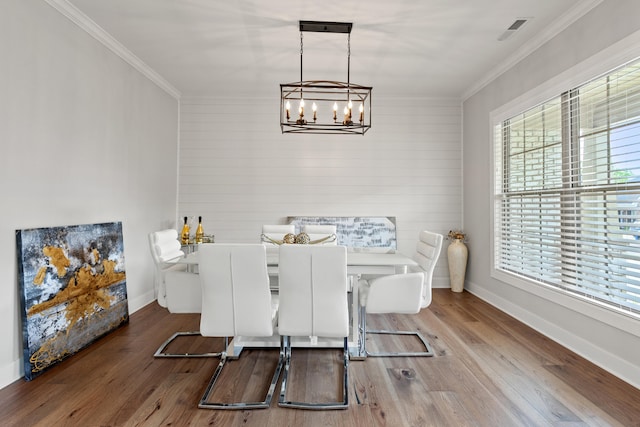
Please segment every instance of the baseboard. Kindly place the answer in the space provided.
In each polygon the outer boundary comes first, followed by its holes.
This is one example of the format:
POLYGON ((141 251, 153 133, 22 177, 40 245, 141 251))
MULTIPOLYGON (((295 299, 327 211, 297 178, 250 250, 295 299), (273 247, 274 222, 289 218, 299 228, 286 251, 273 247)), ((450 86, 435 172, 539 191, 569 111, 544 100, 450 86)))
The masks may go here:
POLYGON ((432 288, 450 288, 450 281, 449 277, 433 277, 432 280, 432 288))
POLYGON ((18 380, 24 376, 22 359, 17 359, 11 363, 1 367, 0 370, 0 389, 5 387, 18 380))
POLYGON ((128 298, 129 315, 133 313, 144 307, 152 302, 156 299, 153 290, 151 290, 138 297, 134 298, 128 298))

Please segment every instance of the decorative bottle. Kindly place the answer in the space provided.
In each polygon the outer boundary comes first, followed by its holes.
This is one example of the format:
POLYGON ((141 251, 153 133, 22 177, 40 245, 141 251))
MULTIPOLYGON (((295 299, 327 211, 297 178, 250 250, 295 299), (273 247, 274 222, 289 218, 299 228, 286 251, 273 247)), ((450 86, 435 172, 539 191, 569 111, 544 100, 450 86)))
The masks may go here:
POLYGON ((203 217, 199 216, 199 222, 196 230, 195 237, 195 242, 198 244, 203 243, 204 232, 203 229, 202 222, 202 218, 203 217))
POLYGON ((184 224, 182 228, 181 235, 181 244, 186 246, 189 242, 189 238, 190 230, 189 226, 187 222, 187 218, 185 215, 184 220, 184 224))

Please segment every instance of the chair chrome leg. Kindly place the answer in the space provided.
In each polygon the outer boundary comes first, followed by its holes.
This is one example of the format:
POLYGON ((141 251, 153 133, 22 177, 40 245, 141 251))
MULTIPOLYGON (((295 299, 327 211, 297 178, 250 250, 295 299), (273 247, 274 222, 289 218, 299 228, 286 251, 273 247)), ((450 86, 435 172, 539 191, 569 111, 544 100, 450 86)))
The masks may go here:
POLYGON ((357 336, 357 340, 356 347, 350 351, 350 360, 365 360, 367 355, 366 350, 366 337, 365 333, 366 329, 366 318, 365 307, 358 305, 358 315, 357 336))
POLYGON ((430 357, 435 356, 432 348, 421 333, 416 331, 400 331, 378 330, 367 330, 367 334, 379 334, 402 335, 412 335, 417 337, 421 342, 425 349, 425 351, 417 352, 373 352, 367 351, 366 354, 371 357, 413 357, 417 356, 430 357))
POLYGON ((281 336, 281 354, 284 359, 284 363, 283 370, 284 368, 283 379, 281 385, 280 393, 278 402, 279 406, 280 404, 285 401, 286 388, 287 386, 290 367, 291 351, 289 337, 285 336, 281 336))
POLYGON ((291 337, 283 337, 281 343, 283 348, 284 360, 284 374, 282 382, 278 405, 282 407, 313 410, 323 410, 348 409, 348 364, 349 360, 348 341, 347 337, 344 338, 343 349, 343 393, 342 402, 331 402, 325 403, 289 401, 285 399, 291 360, 291 337))
POLYGON ((430 357, 435 356, 432 347, 421 333, 416 331, 406 331, 384 330, 370 330, 366 329, 366 314, 363 309, 362 326, 362 343, 361 347, 363 355, 374 357, 413 357, 417 356, 430 357), (401 335, 412 335, 417 337, 421 342, 425 349, 425 351, 415 352, 371 352, 366 349, 366 338, 367 334, 378 334, 401 335))
POLYGON ((166 353, 165 350, 176 338, 183 336, 200 336, 200 333, 197 331, 191 331, 187 332, 176 332, 159 347, 154 354, 154 358, 188 358, 221 357, 222 353, 223 352, 192 353, 166 353))
POLYGON ((271 382, 264 400, 260 402, 234 402, 230 403, 220 402, 207 402, 209 396, 213 390, 218 379, 227 360, 227 352, 223 352, 221 359, 200 400, 198 407, 202 409, 218 409, 237 410, 264 409, 269 407, 281 372, 284 360, 284 356, 281 349, 277 365, 272 376, 271 382))
POLYGON ((366 330, 367 332, 366 323, 366 308, 363 306, 361 306, 360 319, 361 324, 360 329, 360 353, 365 359, 367 355, 366 344, 366 330))
POLYGON ((223 369, 226 362, 227 358, 226 352, 223 352, 218 365, 208 384, 202 397, 198 405, 199 408, 206 408, 225 409, 224 405, 212 404, 207 404, 206 402, 217 381, 218 378, 223 369))
POLYGON ((343 404, 345 409, 347 408, 349 403, 348 400, 348 375, 349 359, 348 342, 348 338, 345 336, 343 346, 343 404))

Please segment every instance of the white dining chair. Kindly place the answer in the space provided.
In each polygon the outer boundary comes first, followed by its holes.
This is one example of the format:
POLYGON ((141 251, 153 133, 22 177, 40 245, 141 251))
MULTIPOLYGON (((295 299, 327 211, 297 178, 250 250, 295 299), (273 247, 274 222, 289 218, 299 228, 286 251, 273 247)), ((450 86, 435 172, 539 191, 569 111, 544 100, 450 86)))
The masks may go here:
POLYGON ((186 271, 186 265, 181 265, 170 262, 183 257, 185 255, 178 240, 178 235, 176 230, 172 229, 168 229, 149 233, 148 239, 150 250, 155 267, 154 274, 154 285, 155 295, 159 304, 163 307, 166 307, 166 290, 165 273, 168 271, 186 271))
POLYGON ((274 335, 277 309, 277 304, 270 293, 266 262, 266 251, 264 245, 259 244, 210 244, 199 247, 199 271, 202 290, 202 308, 200 331, 203 336, 214 337, 224 337, 227 345, 199 403, 198 407, 206 409, 257 409, 269 407, 273 396, 283 363, 283 354, 281 350, 279 360, 272 377, 270 385, 263 400, 259 402, 209 402, 209 397, 212 393, 228 358, 226 350, 230 337, 238 336, 253 337, 269 337, 274 335))
POLYGON ((434 356, 433 349, 421 332, 417 331, 385 330, 372 330, 367 328, 367 315, 372 314, 386 314, 390 313, 407 314, 415 314, 430 305, 432 297, 432 277, 435 265, 440 254, 442 246, 443 235, 426 231, 421 231, 414 258, 419 264, 419 271, 402 274, 389 275, 367 280, 360 280, 358 284, 359 302, 359 357, 376 356, 434 356), (372 352, 366 349, 368 336, 373 334, 406 335, 415 336, 425 349, 421 351, 384 351, 372 352))
MULTIPOLYGON (((187 264, 176 264, 175 261, 184 257, 178 237, 177 231, 173 229, 168 229, 150 233, 148 237, 151 254, 155 265, 155 289, 157 300, 160 306, 167 308, 170 313, 201 313, 201 298, 200 281, 198 275, 187 271, 187 264)), ((160 358, 191 357, 219 357, 222 352, 189 353, 185 352, 167 352, 168 347, 180 337, 200 335, 199 331, 179 331, 171 335, 154 353, 154 357, 160 358)))
MULTIPOLYGON (((261 242, 266 246, 268 254, 277 254, 278 248, 282 242, 285 235, 289 234, 294 235, 296 230, 294 224, 267 224, 262 226, 261 242)), ((277 290, 279 280, 277 267, 268 266, 268 272, 270 280, 270 288, 273 290, 277 290)))
POLYGON ((309 237, 311 242, 317 242, 317 244, 330 245, 337 245, 337 225, 321 224, 305 224, 302 228, 302 232, 306 233, 309 237))
POLYGON ((270 246, 276 246, 280 243, 282 243, 283 237, 287 234, 295 234, 295 224, 279 224, 273 225, 267 224, 262 226, 261 240, 265 245, 270 246))
POLYGON ((348 349, 349 319, 347 293, 346 247, 341 246, 302 245, 282 245, 279 251, 279 274, 280 278, 278 328, 285 360, 284 372, 278 406, 303 409, 344 409, 348 407, 348 349), (292 356, 291 341, 292 337, 319 337, 338 338, 343 341, 343 374, 342 401, 330 402, 307 402, 291 401, 286 398, 292 356))
POLYGON ((443 242, 443 235, 425 230, 419 233, 419 237, 416 246, 416 251, 413 257, 415 261, 420 265, 411 271, 423 272, 425 276, 424 278, 423 291, 421 302, 421 308, 426 308, 431 304, 432 296, 432 280, 435 267, 441 253, 443 242))

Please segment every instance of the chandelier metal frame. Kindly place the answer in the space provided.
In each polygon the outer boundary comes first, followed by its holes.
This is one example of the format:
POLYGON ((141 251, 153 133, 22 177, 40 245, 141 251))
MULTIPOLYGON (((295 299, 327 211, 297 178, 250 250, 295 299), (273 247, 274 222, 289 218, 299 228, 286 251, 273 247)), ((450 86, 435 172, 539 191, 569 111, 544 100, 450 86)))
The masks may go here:
POLYGON ((280 105, 280 124, 282 133, 345 134, 359 134, 364 135, 371 127, 371 98, 372 87, 355 84, 350 81, 350 35, 353 24, 349 23, 314 21, 300 21, 300 81, 280 85, 281 90, 280 105), (318 32, 347 34, 347 82, 324 80, 317 80, 307 81, 303 80, 303 32, 318 32), (291 106, 293 102, 298 102, 298 114, 291 114, 291 106), (312 110, 312 115, 309 119, 305 115, 305 107, 312 110), (354 109, 357 115, 353 116, 354 109))

